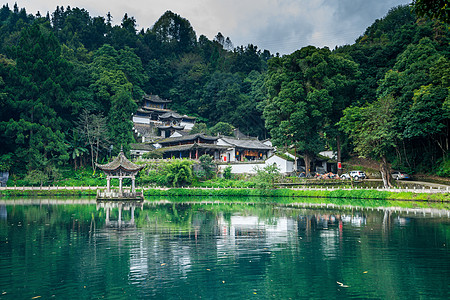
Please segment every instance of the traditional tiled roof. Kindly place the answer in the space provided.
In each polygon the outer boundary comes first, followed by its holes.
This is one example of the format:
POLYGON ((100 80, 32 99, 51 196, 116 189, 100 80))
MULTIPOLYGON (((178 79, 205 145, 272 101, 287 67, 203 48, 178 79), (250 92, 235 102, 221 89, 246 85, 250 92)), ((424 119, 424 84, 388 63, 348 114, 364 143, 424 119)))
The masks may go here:
POLYGON ((141 136, 147 137, 152 136, 153 136, 153 131, 154 127, 150 124, 144 124, 134 123, 134 128, 137 133, 141 136))
POLYGON ((196 149, 207 149, 222 150, 226 150, 230 147, 212 144, 202 144, 194 143, 192 144, 181 145, 166 147, 160 148, 160 150, 164 152, 164 153, 184 151, 196 149))
POLYGON ((102 165, 96 163, 96 166, 101 170, 107 172, 114 171, 119 169, 123 169, 127 171, 138 171, 145 167, 143 166, 145 165, 137 165, 128 160, 124 154, 122 150, 117 157, 111 162, 107 164, 102 165))
POLYGON ((182 130, 186 127, 185 126, 169 125, 160 125, 156 127, 159 129, 164 130, 171 129, 178 130, 182 130))
POLYGON ((155 150, 155 148, 152 144, 144 143, 133 143, 135 144, 130 144, 131 149, 134 150, 140 150, 151 151, 155 150))
POLYGON ((157 141, 160 144, 166 144, 176 142, 194 141, 198 138, 205 139, 203 140, 215 141, 219 138, 217 137, 211 136, 207 136, 201 133, 197 133, 199 134, 187 135, 180 137, 178 137, 168 138, 157 141))
POLYGON ((188 115, 183 115, 182 118, 184 119, 191 120, 195 120, 196 118, 197 117, 186 116, 188 115))
POLYGON ((180 115, 172 111, 170 112, 168 112, 163 114, 158 117, 161 119, 167 119, 172 118, 176 119, 180 119, 184 118, 180 115))
POLYGON ((274 148, 264 144, 258 140, 250 139, 237 139, 226 137, 221 137, 222 140, 227 143, 233 146, 240 148, 246 149, 267 150, 271 150, 274 148))
POLYGON ((158 95, 150 95, 146 94, 142 97, 146 100, 149 100, 155 103, 168 103, 172 102, 172 100, 168 100, 160 98, 158 95))
POLYGON ((137 112, 149 114, 154 112, 163 113, 171 112, 173 111, 169 109, 155 108, 151 107, 147 107, 143 106, 143 107, 137 109, 137 112))
POLYGON ((178 130, 175 132, 181 135, 181 136, 185 136, 189 135, 189 131, 183 130, 178 130))

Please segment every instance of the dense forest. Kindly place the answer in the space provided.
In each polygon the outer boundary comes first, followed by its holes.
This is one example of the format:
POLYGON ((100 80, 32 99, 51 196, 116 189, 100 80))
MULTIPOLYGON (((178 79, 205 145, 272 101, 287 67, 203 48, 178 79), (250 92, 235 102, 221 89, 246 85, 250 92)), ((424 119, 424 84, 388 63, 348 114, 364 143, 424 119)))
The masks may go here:
POLYGON ((173 101, 171 109, 197 117, 197 122, 211 127, 220 122, 229 123, 246 134, 270 139, 279 147, 291 147, 309 163, 317 153, 326 149, 336 150, 342 159, 355 154, 369 157, 402 170, 450 176, 450 167, 447 159, 450 109, 450 37, 448 24, 416 16, 407 5, 391 9, 384 18, 377 20, 352 44, 331 49, 308 46, 284 56, 275 55, 254 45, 234 46, 231 40, 220 33, 212 40, 203 35, 198 37, 188 20, 170 11, 163 14, 151 28, 138 30, 135 19, 125 13, 120 25, 112 25, 112 15, 92 17, 84 8, 57 7, 53 13, 31 15, 16 5, 11 9, 5 4, 0 10, 0 168, 20 177, 37 171, 55 177, 60 167, 101 160, 117 153, 122 145, 126 151, 133 139, 131 116, 136 110, 144 93, 155 94, 173 101))

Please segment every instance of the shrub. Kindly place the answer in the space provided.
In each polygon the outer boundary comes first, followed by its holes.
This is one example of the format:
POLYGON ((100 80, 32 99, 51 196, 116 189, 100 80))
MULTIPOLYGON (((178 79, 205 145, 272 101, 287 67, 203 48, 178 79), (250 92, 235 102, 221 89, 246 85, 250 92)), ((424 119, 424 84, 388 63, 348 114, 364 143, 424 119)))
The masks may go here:
POLYGON ((438 171, 437 169, 436 175, 443 177, 450 177, 450 159, 444 159, 439 166, 438 171))
POLYGON ((232 168, 231 166, 227 166, 224 170, 223 173, 223 177, 226 179, 231 179, 232 173, 231 175, 232 168))
POLYGON ((142 155, 144 156, 141 156, 145 159, 162 159, 163 157, 163 152, 159 150, 152 150, 154 151, 150 151, 142 155))
POLYGON ((180 160, 176 159, 171 161, 167 166, 167 171, 166 180, 167 184, 174 186, 180 186, 191 185, 193 178, 193 173, 192 168, 193 162, 185 159, 180 160))
POLYGON ((206 179, 211 179, 213 176, 215 167, 213 161, 212 163, 213 158, 209 155, 205 154, 199 157, 200 165, 200 166, 204 172, 204 175, 206 179))

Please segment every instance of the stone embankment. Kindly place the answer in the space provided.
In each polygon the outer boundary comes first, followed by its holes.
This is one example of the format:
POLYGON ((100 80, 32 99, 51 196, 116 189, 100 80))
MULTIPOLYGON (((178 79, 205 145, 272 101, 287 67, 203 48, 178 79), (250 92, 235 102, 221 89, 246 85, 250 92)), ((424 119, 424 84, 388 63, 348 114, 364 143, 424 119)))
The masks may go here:
MULTIPOLYGON (((428 184, 427 188, 424 186, 421 188, 392 188, 388 189, 384 188, 375 188, 357 187, 350 188, 329 186, 331 187, 319 187, 309 186, 299 187, 299 185, 294 185, 290 186, 286 185, 282 187, 294 190, 313 190, 322 191, 345 190, 372 190, 392 192, 402 192, 425 193, 450 193, 450 186, 435 184, 428 184)), ((106 189, 106 186, 51 186, 33 187, 15 186, 13 187, 0 187, 0 191, 72 191, 91 191, 95 192, 99 189, 106 189)), ((181 187, 188 189, 201 189, 206 190, 210 189, 214 190, 221 189, 244 189, 237 187, 187 187, 181 187)), ((166 187, 160 187, 156 186, 154 187, 136 187, 137 190, 150 190, 148 189, 167 190, 171 188, 166 187)), ((253 188, 243 188, 246 189, 255 189, 253 188)))

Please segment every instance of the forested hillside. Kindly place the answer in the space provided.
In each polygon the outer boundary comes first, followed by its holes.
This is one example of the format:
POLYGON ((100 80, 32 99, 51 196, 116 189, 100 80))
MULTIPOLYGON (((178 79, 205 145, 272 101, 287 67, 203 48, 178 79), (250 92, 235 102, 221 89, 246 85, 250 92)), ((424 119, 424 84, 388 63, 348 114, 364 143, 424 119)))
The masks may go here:
POLYGON ((449 25, 416 17, 407 6, 394 8, 383 19, 375 21, 353 44, 332 49, 308 46, 282 58, 260 49, 255 45, 233 46, 232 41, 219 33, 213 40, 197 35, 188 20, 170 11, 161 16, 151 28, 138 31, 134 17, 125 14, 120 25, 111 25, 112 16, 90 16, 89 12, 81 8, 60 7, 44 16, 27 14, 26 9, 4 6, 0 10, 0 170, 7 170, 20 177, 35 171, 45 173, 51 180, 61 166, 90 164, 116 154, 122 145, 126 151, 133 141, 131 115, 135 112, 144 93, 155 94, 172 101, 172 109, 194 116, 210 128, 219 122, 227 122, 249 135, 272 139, 277 146, 291 146, 308 160, 324 149, 337 150, 342 157, 355 153, 391 163, 394 167, 412 171, 450 175, 445 163, 448 151, 450 54, 449 25))

